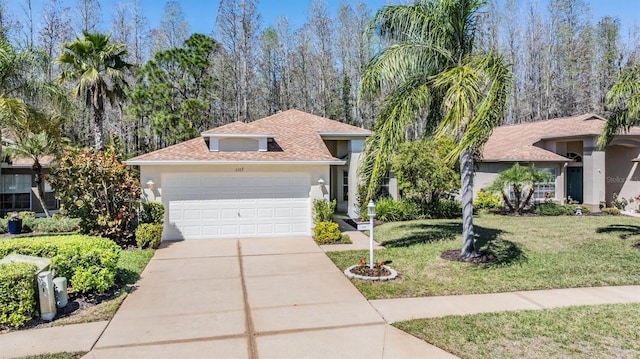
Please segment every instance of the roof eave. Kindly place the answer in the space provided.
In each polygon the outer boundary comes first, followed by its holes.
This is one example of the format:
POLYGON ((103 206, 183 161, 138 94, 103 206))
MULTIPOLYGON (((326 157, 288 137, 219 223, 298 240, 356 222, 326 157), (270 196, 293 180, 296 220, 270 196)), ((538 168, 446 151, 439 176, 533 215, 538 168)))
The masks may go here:
POLYGON ((334 160, 131 160, 125 161, 125 164, 132 166, 152 165, 234 165, 238 164, 247 165, 342 165, 347 164, 345 160, 334 160))

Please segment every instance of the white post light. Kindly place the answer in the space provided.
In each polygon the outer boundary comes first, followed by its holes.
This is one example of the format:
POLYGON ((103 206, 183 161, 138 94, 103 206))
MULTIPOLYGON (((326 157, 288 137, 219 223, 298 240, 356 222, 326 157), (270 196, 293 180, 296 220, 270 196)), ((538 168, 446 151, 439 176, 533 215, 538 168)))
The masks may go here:
POLYGON ((370 234, 370 268, 373 269, 374 267, 374 261, 373 246, 374 248, 373 242, 374 244, 373 237, 374 224, 375 210, 375 205, 373 201, 374 200, 370 200, 367 206, 367 211, 370 221, 370 230, 369 228, 370 234))

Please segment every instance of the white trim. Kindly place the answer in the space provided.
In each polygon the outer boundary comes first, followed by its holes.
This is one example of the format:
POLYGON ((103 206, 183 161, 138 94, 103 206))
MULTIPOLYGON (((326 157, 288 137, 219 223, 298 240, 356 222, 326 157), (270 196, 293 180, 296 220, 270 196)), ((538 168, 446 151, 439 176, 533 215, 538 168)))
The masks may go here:
POLYGON ((269 160, 265 161, 255 160, 181 160, 138 160, 134 161, 129 160, 123 162, 129 166, 150 165, 233 165, 237 164, 250 165, 324 165, 342 165, 346 164, 346 161, 338 160, 319 160, 315 161, 311 160, 269 160))

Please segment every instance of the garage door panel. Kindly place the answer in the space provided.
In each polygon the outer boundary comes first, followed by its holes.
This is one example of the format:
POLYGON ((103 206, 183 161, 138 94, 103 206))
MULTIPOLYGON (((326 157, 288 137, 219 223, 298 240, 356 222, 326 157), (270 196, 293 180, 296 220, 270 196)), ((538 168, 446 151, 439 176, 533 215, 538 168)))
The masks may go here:
POLYGON ((208 174, 187 174, 183 175, 164 175, 163 180, 163 198, 168 209, 169 222, 165 227, 165 239, 182 239, 250 237, 264 235, 309 235, 311 226, 311 214, 309 196, 310 184, 308 175, 279 176, 273 175, 243 176, 231 176, 208 174))

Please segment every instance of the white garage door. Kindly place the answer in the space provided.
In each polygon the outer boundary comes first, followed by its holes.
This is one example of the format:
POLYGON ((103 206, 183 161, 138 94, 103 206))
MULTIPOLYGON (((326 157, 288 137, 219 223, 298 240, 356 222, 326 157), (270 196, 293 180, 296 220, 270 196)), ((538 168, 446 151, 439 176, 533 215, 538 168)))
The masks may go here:
POLYGON ((310 235, 311 221, 309 193, 310 188, 308 175, 276 176, 272 175, 256 176, 231 176, 203 174, 186 174, 184 175, 164 175, 163 180, 163 200, 168 212, 168 223, 166 223, 163 238, 168 240, 179 239, 230 238, 290 235, 310 235))

